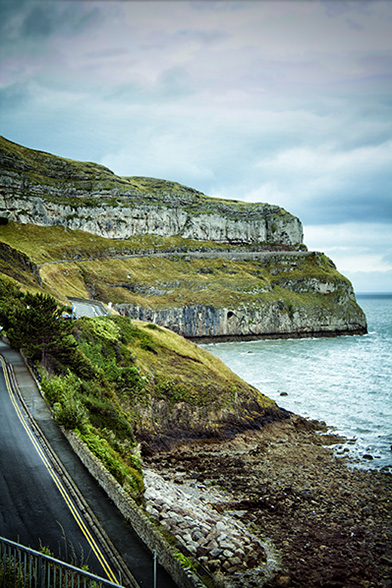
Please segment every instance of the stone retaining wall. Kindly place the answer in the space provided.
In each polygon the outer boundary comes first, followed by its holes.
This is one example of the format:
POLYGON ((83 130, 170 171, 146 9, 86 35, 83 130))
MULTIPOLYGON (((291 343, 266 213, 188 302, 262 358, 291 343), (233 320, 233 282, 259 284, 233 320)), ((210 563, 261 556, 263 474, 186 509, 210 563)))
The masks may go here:
POLYGON ((139 537, 151 551, 156 551, 158 561, 169 573, 180 588, 206 588, 200 579, 190 570, 186 570, 175 557, 177 553, 174 548, 167 543, 157 529, 102 464, 91 452, 83 441, 72 431, 63 431, 73 449, 80 459, 117 507, 124 517, 131 525, 139 537))

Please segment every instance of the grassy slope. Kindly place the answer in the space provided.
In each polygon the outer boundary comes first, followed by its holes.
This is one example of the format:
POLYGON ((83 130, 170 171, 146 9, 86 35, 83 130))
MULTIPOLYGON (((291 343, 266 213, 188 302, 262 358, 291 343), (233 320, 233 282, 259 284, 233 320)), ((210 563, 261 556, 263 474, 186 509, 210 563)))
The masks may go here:
MULTIPOLYGON (((88 421, 82 426, 78 423, 82 437, 111 471, 130 486, 131 493, 137 496, 141 486, 134 465, 134 447, 129 433, 124 439, 123 430, 128 430, 123 419, 130 423, 136 437, 149 451, 162 444, 169 445, 188 436, 224 436, 247 427, 260 426, 264 420, 282 416, 275 403, 236 376, 219 360, 206 351, 165 329, 117 316, 118 318, 82 319, 75 324, 75 335, 81 350, 92 363, 95 371, 85 381, 78 374, 66 376, 65 385, 60 382, 48 384, 50 390, 59 386, 60 393, 49 393, 59 416, 70 407, 77 413, 81 402, 87 411, 88 421), (137 383, 132 380, 134 368, 137 372, 137 383), (105 336, 105 332, 111 333, 115 329, 115 337, 105 336), (125 467, 116 467, 119 460, 125 467)), ((192 281, 203 284, 213 275, 220 287, 223 279, 236 278, 238 290, 238 274, 228 261, 226 272, 221 260, 214 260, 217 275, 198 273, 206 262, 189 263, 176 254, 172 260, 156 258, 106 259, 118 249, 129 252, 128 243, 111 241, 80 232, 75 233, 59 227, 46 228, 11 223, 0 227, 0 275, 5 274, 20 284, 23 290, 48 292, 64 302, 67 295, 88 296, 86 281, 109 283, 132 272, 144 284, 149 285, 157 276, 156 270, 159 263, 161 280, 180 280, 182 273, 192 267, 192 273, 181 287, 184 294, 192 281), (54 262, 79 256, 98 256, 98 260, 58 263, 54 262), (34 270, 34 264, 45 264, 40 269, 41 285, 34 270)), ((144 249, 176 248, 191 244, 182 240, 144 237, 140 242, 131 241, 130 247, 144 249)))
MULTIPOLYGON (((123 241, 110 240, 79 231, 73 231, 60 227, 43 227, 11 223, 0 227, 0 241, 25 255, 35 264, 44 264, 40 269, 43 289, 64 302, 67 296, 88 297, 92 294, 105 302, 132 303, 155 308, 165 308, 188 304, 209 304, 219 307, 234 307, 240 304, 258 304, 283 298, 296 306, 306 304, 323 304, 328 302, 328 297, 310 293, 298 293, 285 286, 285 280, 295 281, 314 277, 323 282, 339 283, 344 286, 348 282, 325 256, 316 254, 294 260, 274 259, 263 261, 233 261, 221 259, 202 260, 186 258, 186 249, 211 249, 215 245, 210 242, 201 243, 174 237, 166 239, 154 236, 146 236, 123 241), (125 255, 137 252, 164 250, 173 252, 170 258, 139 257, 127 259, 125 255), (71 260, 61 263, 49 263, 62 260, 71 260)), ((2 261, 2 272, 30 287, 38 287, 38 283, 32 283, 31 272, 17 270, 14 261, 2 261)))
POLYGON ((278 408, 275 403, 238 377, 217 358, 201 348, 166 329, 157 326, 130 320, 124 317, 101 317, 96 319, 86 318, 80 319, 73 324, 73 335, 78 344, 77 353, 70 357, 63 369, 63 377, 44 375, 42 385, 45 396, 52 406, 59 423, 76 431, 82 439, 128 491, 138 500, 143 489, 136 443, 142 443, 142 450, 149 452, 189 439, 231 436, 236 431, 251 427, 259 427, 266 421, 284 417, 285 413, 278 408))
MULTIPOLYGON (((42 195, 49 201, 74 206, 95 206, 106 203, 114 207, 125 202, 162 205, 166 202, 173 206, 173 194, 177 200, 178 205, 194 214, 210 213, 216 211, 222 204, 226 215, 235 218, 238 213, 246 215, 259 214, 260 203, 246 203, 241 201, 212 198, 196 190, 172 181, 155 178, 134 176, 130 177, 120 177, 104 166, 91 162, 84 162, 63 158, 44 152, 30 149, 10 141, 0 136, 0 158, 4 170, 21 170, 25 181, 22 197, 30 197, 30 187, 43 186, 42 195)), ((272 206, 274 213, 282 217, 291 217, 290 213, 277 206, 272 206)))
POLYGON ((82 231, 74 231, 61 226, 44 227, 30 224, 24 225, 19 223, 9 222, 8 224, 0 227, 0 241, 7 244, 29 256, 34 263, 41 264, 52 261, 57 261, 81 258, 103 257, 107 256, 139 253, 145 251, 162 251, 183 249, 209 249, 214 248, 229 249, 229 247, 209 241, 194 241, 175 236, 166 238, 153 235, 143 235, 124 240, 114 240, 101 237, 82 231))

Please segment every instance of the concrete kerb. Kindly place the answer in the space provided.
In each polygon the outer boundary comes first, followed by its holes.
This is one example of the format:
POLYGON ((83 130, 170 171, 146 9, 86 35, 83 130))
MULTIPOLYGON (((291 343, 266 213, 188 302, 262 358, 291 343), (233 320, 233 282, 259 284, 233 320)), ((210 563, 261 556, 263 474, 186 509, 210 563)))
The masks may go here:
MULTIPOLYGON (((158 562, 163 566, 180 588, 205 588, 205 584, 200 579, 191 569, 185 569, 177 558, 179 554, 163 537, 146 515, 136 504, 87 446, 74 432, 60 427, 75 453, 91 474, 114 503, 125 519, 129 522, 136 533, 151 552, 156 552, 158 562)), ((12 366, 7 364, 10 369, 18 397, 24 408, 31 424, 53 459, 77 504, 100 538, 108 554, 117 564, 128 581, 133 588, 138 588, 139 584, 135 580, 88 505, 79 492, 76 485, 47 440, 40 428, 31 415, 18 387, 12 366)), ((40 394, 44 398, 41 387, 25 358, 22 354, 25 364, 36 384, 40 394)), ((52 415, 52 411, 46 403, 52 415)))

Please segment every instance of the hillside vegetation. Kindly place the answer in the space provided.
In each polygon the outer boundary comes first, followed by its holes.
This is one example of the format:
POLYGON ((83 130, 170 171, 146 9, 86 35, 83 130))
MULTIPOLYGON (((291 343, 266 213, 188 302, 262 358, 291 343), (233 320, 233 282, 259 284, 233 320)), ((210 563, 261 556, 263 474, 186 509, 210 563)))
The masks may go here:
MULTIPOLYGON (((337 271, 333 263, 324 254, 316 253, 294 258, 283 254, 257 259, 236 260, 222 257, 234 249, 214 242, 197 242, 178 237, 161 237, 154 235, 147 235, 124 240, 107 239, 81 231, 73 231, 64 227, 41 227, 10 222, 4 226, 0 226, 0 270, 24 286, 42 290, 67 303, 67 296, 99 299, 104 302, 136 304, 153 308, 167 308, 195 303, 224 307, 234 307, 240 304, 260 305, 264 303, 283 299, 295 305, 317 304, 317 293, 306 291, 306 280, 310 279, 345 287, 349 286, 349 281, 337 271), (211 253, 211 259, 192 257, 191 253, 211 253)), ((251 252, 251 248, 243 248, 237 251, 251 252)))
POLYGON ((62 307, 46 294, 25 294, 9 280, 0 279, 0 321, 13 347, 23 349, 42 379, 42 388, 58 422, 65 427, 74 430, 123 486, 135 499, 140 500, 143 485, 139 450, 150 454, 159 448, 168 447, 185 439, 210 438, 224 438, 246 428, 260 427, 263 423, 286 416, 275 403, 239 378, 217 358, 194 344, 163 328, 117 316, 92 319, 87 317, 74 321, 61 320, 62 307))

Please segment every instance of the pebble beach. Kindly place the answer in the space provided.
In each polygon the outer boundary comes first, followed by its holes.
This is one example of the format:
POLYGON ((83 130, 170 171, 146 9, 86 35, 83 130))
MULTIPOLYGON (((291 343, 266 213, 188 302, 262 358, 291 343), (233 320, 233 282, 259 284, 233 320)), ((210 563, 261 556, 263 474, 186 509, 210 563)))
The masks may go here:
POLYGON ((345 440, 328 432, 326 424, 293 415, 286 419, 268 425, 258 431, 247 431, 230 440, 207 440, 184 444, 168 451, 145 457, 146 509, 191 560, 213 578, 216 585, 228 588, 278 587, 307 588, 392 588, 392 476, 389 471, 360 469, 344 452, 338 457, 332 448, 344 445, 345 440))

